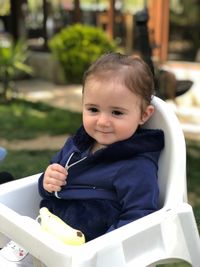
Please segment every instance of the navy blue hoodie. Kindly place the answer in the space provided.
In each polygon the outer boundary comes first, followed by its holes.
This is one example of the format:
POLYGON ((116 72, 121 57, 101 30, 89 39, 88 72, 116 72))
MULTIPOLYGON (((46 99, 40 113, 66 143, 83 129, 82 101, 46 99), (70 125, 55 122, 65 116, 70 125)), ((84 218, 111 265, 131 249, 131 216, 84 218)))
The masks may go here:
POLYGON ((118 228, 126 224, 153 212, 158 209, 158 199, 159 191, 157 181, 158 160, 160 153, 164 146, 164 133, 160 130, 138 129, 134 135, 126 140, 114 143, 92 154, 88 152, 94 141, 85 131, 82 126, 77 132, 75 136, 69 138, 63 147, 51 161, 51 163, 58 163, 68 168, 68 172, 67 183, 60 192, 49 193, 43 189, 43 173, 39 180, 39 192, 43 199, 41 202, 41 207, 45 206, 53 213, 58 216, 71 226, 82 231, 85 235, 87 241, 91 240, 105 233, 118 228))

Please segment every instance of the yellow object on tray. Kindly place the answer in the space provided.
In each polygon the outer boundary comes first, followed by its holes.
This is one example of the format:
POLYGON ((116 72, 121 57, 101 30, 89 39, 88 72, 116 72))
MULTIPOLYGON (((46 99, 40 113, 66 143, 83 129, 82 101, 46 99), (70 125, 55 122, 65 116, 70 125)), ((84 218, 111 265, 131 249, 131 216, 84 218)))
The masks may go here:
POLYGON ((51 213, 47 208, 44 207, 40 209, 40 214, 37 218, 41 225, 41 228, 46 232, 50 234, 67 245, 72 245, 77 246, 85 243, 85 237, 83 233, 79 230, 73 228, 67 224, 57 216, 51 213))

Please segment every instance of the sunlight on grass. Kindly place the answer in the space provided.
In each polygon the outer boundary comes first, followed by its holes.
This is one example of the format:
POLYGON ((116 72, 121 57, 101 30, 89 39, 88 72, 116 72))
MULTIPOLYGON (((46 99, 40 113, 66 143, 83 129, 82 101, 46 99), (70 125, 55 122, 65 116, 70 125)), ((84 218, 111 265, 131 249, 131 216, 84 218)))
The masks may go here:
POLYGON ((12 102, 6 105, 1 103, 0 108, 0 126, 1 124, 0 138, 4 138, 9 140, 16 139, 27 139, 34 138, 40 135, 45 134, 53 135, 66 134, 73 134, 81 124, 82 118, 81 113, 72 112, 52 107, 42 103, 31 103, 26 101, 20 100, 13 100, 12 102))
POLYGON ((16 117, 20 117, 22 114, 22 110, 21 110, 18 108, 16 108, 13 112, 16 117))
POLYGON ((32 109, 30 109, 29 114, 30 116, 34 116, 40 118, 44 118, 48 116, 48 114, 47 113, 32 109))

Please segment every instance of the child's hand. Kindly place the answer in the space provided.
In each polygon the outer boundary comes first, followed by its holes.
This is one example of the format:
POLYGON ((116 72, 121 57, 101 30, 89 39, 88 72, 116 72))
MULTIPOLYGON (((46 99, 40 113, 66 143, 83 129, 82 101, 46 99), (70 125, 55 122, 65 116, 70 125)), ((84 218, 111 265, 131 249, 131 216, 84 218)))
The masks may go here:
POLYGON ((50 193, 60 191, 62 186, 66 184, 66 180, 68 173, 66 169, 62 166, 56 163, 55 163, 48 166, 44 174, 43 185, 44 189, 50 193))

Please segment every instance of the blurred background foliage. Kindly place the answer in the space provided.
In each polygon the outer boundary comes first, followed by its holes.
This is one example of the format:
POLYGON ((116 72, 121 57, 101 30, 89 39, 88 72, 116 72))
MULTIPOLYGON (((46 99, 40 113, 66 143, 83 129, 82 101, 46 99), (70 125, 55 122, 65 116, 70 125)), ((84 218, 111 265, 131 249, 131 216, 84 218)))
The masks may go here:
POLYGON ((49 45, 50 49, 55 57, 59 61, 64 71, 64 76, 67 83, 81 83, 84 72, 91 64, 93 62, 104 53, 108 52, 117 51, 117 46, 114 41, 109 39, 108 37, 102 29, 87 25, 78 24, 74 24, 63 29, 58 33, 49 41, 49 45))

